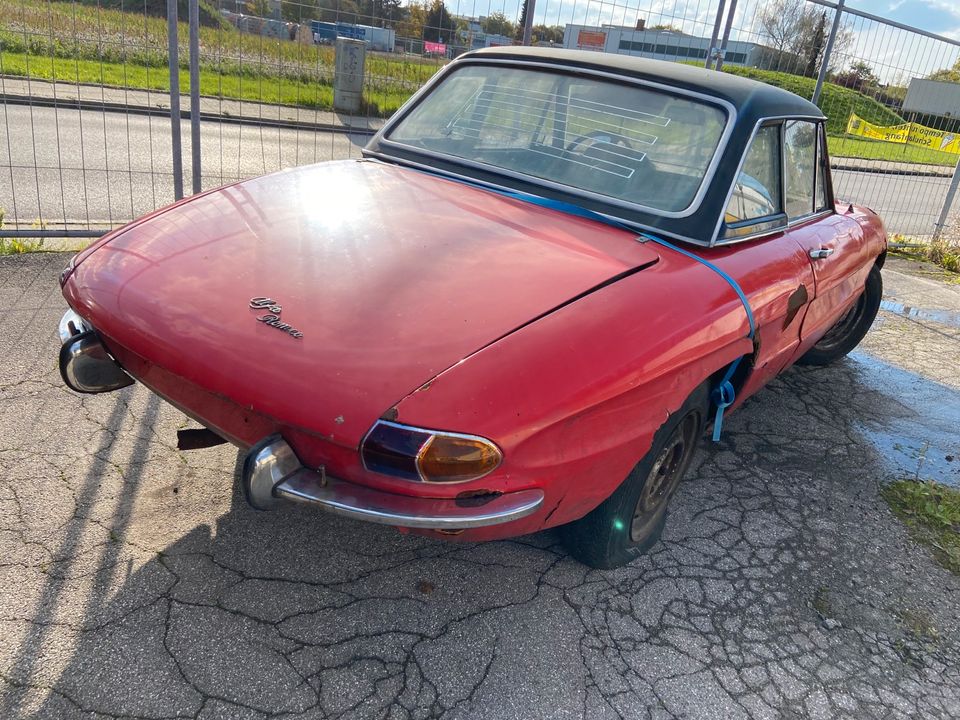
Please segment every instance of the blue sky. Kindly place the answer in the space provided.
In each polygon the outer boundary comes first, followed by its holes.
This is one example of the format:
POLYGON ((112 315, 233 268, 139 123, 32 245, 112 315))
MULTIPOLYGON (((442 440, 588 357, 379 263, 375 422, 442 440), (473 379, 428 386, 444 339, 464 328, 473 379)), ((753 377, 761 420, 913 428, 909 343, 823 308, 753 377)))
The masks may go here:
POLYGON ((960 0, 951 1, 947 0, 850 0, 847 5, 879 16, 960 40, 960 0))

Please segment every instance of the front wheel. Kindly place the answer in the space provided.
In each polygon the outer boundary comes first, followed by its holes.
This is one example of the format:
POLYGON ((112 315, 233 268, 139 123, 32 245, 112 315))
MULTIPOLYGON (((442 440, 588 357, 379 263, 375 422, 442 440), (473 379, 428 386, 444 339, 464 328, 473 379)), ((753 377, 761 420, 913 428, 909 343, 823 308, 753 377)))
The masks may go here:
POLYGON ((825 366, 845 356, 859 344, 870 328, 877 314, 882 296, 882 281, 880 269, 875 264, 870 271, 864 289, 857 301, 815 345, 797 360, 797 364, 825 366))
POLYGON ((657 432, 651 448, 612 495, 586 516, 560 528, 562 539, 570 554, 591 568, 607 569, 625 565, 654 545, 660 537, 666 520, 668 503, 688 468, 703 428, 708 401, 706 385, 697 390, 678 412, 674 413, 657 432))

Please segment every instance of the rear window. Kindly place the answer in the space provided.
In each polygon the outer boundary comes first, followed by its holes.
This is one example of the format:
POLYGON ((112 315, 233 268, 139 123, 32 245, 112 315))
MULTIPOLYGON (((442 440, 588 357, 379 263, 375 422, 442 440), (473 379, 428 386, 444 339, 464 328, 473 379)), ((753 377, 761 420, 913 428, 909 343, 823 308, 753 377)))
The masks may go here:
POLYGON ((726 113, 717 106, 665 91, 598 79, 535 70, 497 66, 468 65, 451 73, 390 131, 387 140, 468 162, 544 180, 655 210, 677 212, 691 207, 719 146, 727 120, 726 113))

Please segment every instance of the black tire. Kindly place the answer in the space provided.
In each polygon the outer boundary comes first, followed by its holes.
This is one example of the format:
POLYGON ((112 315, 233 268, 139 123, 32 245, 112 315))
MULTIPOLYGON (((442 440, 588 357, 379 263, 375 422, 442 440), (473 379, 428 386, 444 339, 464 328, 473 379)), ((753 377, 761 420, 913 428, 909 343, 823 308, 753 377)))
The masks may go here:
POLYGON ((797 360, 797 364, 806 365, 825 366, 845 356, 859 344, 870 328, 877 314, 882 296, 882 281, 880 268, 875 265, 870 271, 863 291, 857 301, 815 345, 797 360))
POLYGON ((608 569, 625 565, 649 549, 659 540, 666 520, 669 501, 687 470, 703 430, 709 404, 708 387, 703 385, 694 392, 679 411, 671 415, 656 433, 650 449, 611 496, 586 516, 558 529, 569 553, 579 561, 593 568, 608 569))

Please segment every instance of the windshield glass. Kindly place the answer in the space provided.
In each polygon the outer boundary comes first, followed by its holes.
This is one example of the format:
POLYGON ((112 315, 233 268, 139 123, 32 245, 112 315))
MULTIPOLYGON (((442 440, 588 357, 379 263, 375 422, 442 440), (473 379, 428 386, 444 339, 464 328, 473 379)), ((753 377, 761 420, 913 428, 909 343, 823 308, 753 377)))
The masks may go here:
POLYGON ((595 78, 500 66, 467 65, 452 72, 388 133, 387 139, 405 145, 557 183, 661 211, 678 212, 691 206, 718 146, 726 121, 726 113, 717 106, 660 90, 595 78))

